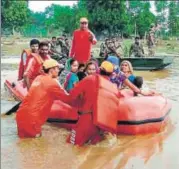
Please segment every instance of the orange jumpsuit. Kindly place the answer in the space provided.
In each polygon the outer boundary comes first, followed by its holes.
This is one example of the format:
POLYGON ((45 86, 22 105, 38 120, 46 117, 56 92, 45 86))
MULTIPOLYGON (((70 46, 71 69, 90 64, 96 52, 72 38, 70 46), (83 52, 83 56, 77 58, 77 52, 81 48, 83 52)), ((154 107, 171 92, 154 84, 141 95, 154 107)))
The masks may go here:
POLYGON ((69 100, 69 95, 63 90, 61 86, 56 79, 53 79, 49 76, 45 74, 46 75, 41 75, 36 78, 32 84, 28 94, 27 95, 21 105, 17 112, 16 119, 19 137, 23 138, 26 137, 35 137, 36 135, 41 133, 41 127, 46 121, 48 119, 51 108, 54 101, 55 100, 59 99, 64 102, 68 102, 69 100))
POLYGON ((30 59, 27 67, 25 73, 24 71, 24 76, 28 77, 30 80, 30 85, 31 85, 33 81, 38 75, 43 74, 42 67, 44 61, 50 58, 50 56, 46 55, 48 56, 46 56, 42 59, 39 55, 35 54, 30 54, 34 57, 30 59))
POLYGON ((75 85, 75 86, 70 92, 70 96, 72 99, 76 98, 80 95, 82 96, 82 100, 81 105, 79 108, 79 112, 85 113, 79 116, 79 119, 76 125, 72 130, 70 135, 67 139, 67 142, 70 143, 81 146, 82 145, 86 143, 87 141, 91 141, 91 144, 94 144, 102 139, 99 128, 96 127, 93 123, 92 115, 94 102, 95 90, 97 82, 97 78, 95 77, 98 75, 92 75, 85 78, 81 81, 75 85))
POLYGON ((84 63, 84 64, 88 62, 90 60, 91 56, 91 48, 92 44, 96 44, 96 42, 97 42, 95 38, 94 38, 92 42, 89 40, 90 36, 90 34, 93 34, 88 30, 83 30, 77 29, 79 30, 75 30, 73 34, 72 47, 71 45, 70 57, 72 57, 78 61, 80 63, 84 63))
POLYGON ((21 55, 20 63, 19 64, 18 79, 18 80, 22 80, 23 78, 24 73, 27 67, 29 61, 33 56, 31 54, 31 50, 29 49, 24 49, 21 55))

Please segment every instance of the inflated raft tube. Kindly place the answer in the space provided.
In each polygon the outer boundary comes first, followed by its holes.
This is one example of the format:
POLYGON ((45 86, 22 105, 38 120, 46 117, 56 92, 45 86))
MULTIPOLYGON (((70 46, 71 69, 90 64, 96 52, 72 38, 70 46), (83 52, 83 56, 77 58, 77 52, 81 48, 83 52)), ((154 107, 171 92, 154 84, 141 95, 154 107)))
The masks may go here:
POLYGON ((48 122, 52 123, 56 123, 61 127, 68 129, 72 129, 76 124, 78 120, 78 113, 77 109, 76 109, 73 107, 59 100, 55 100, 53 104, 50 112, 49 117, 47 121, 48 122))
MULTIPOLYGON (((96 91, 94 91, 94 109, 93 116, 94 124, 105 130, 106 130, 120 134, 145 134, 159 132, 166 124, 168 120, 168 115, 171 108, 171 105, 167 99, 161 96, 157 96, 143 97, 144 96, 134 97, 132 90, 122 90, 119 95, 117 88, 106 79, 97 75, 96 91)), ((50 114, 48 121, 58 123, 58 125, 65 128, 70 129, 75 126, 78 120, 78 115, 77 110, 73 107, 66 104, 58 100, 59 101, 54 101, 50 114)), ((23 87, 23 82, 20 81, 6 80, 5 85, 13 95, 21 101, 22 101, 27 93, 27 89, 23 87)))
POLYGON ((13 96, 15 100, 19 101, 23 101, 24 98, 27 94, 27 89, 24 84, 23 80, 19 81, 16 80, 16 78, 13 78, 9 79, 5 80, 5 81, 4 85, 6 90, 10 92, 9 93, 13 96))
MULTIPOLYGON (((55 100, 52 106, 51 110, 49 114, 49 119, 46 121, 51 123, 55 123, 59 126, 64 128, 69 129, 73 128, 76 124, 78 120, 78 115, 77 110, 73 107, 59 100, 55 100)), ((19 101, 23 101, 24 98, 27 94, 27 89, 24 85, 23 81, 18 81, 12 78, 7 80, 6 79, 4 86, 5 84, 5 87, 15 99, 19 101)))
MULTIPOLYGON (((168 117, 169 113, 171 109, 171 104, 168 99, 165 98, 161 96, 149 96, 147 97, 141 96, 137 97, 125 97, 120 99, 119 102, 118 120, 117 129, 117 134, 130 134, 134 135, 139 134, 144 134, 155 133, 160 132, 162 128, 166 125, 169 118, 168 117)), ((123 90, 123 94, 129 96, 129 91, 128 91, 123 90)))

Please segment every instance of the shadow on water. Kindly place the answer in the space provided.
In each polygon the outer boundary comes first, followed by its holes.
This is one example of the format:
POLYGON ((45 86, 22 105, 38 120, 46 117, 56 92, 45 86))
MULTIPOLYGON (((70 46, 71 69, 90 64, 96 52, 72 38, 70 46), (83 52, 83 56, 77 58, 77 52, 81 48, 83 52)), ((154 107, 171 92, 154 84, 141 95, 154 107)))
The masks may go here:
MULTIPOLYGON (((172 100, 173 107, 170 116, 170 121, 166 128, 162 129, 161 133, 149 135, 130 136, 118 135, 120 136, 106 135, 106 139, 94 146, 90 145, 86 145, 83 147, 74 147, 71 145, 65 143, 66 138, 69 133, 70 132, 53 125, 47 124, 43 126, 43 137, 36 139, 28 139, 20 140, 17 136, 15 118, 15 114, 7 117, 1 117, 1 163, 3 169, 58 169, 56 168, 65 169, 140 169, 154 169, 158 168, 165 169, 178 169, 179 163, 179 157, 178 155, 179 151, 178 147, 179 135, 179 116, 178 112, 179 94, 179 88, 178 84, 179 80, 179 59, 175 59, 174 64, 165 70, 154 72, 136 72, 137 75, 143 76, 148 86, 162 93, 167 97, 172 100)), ((5 69, 6 70, 2 70, 1 78, 1 113, 5 111, 14 104, 4 90, 3 85, 5 79, 9 76, 17 76, 17 70, 10 71, 5 69)), ((6 60, 6 64, 10 64, 15 62, 10 62, 6 60)))

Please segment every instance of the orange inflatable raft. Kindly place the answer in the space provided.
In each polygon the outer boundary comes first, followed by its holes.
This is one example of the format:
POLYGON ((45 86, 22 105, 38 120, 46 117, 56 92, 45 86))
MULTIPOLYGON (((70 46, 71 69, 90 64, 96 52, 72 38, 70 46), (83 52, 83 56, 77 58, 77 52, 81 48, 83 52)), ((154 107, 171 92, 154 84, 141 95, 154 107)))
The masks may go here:
POLYGON ((168 99, 167 99, 162 96, 146 96, 132 97, 133 93, 129 90, 125 91, 120 92, 125 96, 119 100, 119 107, 118 118, 117 133, 124 134, 146 134, 158 132, 166 125, 169 118, 169 113, 171 109, 171 104, 168 99))
MULTIPOLYGON (((171 105, 168 99, 167 99, 162 96, 153 96, 147 97, 142 96, 134 97, 132 90, 123 90, 119 93, 116 87, 107 80, 99 76, 98 77, 98 86, 96 89, 94 96, 94 124, 105 130, 106 129, 109 131, 114 132, 118 134, 133 134, 131 135, 140 134, 145 134, 159 132, 167 123, 169 116, 168 117, 171 107, 171 105)), ((72 107, 58 100, 59 101, 54 101, 48 121, 53 122, 59 123, 60 126, 65 128, 70 129, 77 123, 78 119, 78 115, 76 110, 72 107)), ((23 83, 21 81, 17 81, 13 80, 6 80, 5 85, 6 87, 16 99, 22 101, 27 92, 26 88, 23 87, 23 83)))
MULTIPOLYGON (((55 100, 52 106, 49 119, 47 121, 49 122, 58 123, 59 126, 67 129, 71 129, 77 122, 78 118, 78 114, 76 109, 75 109, 71 106, 59 100, 55 100)), ((14 79, 16 78, 12 78, 10 79, 5 81, 4 85, 6 90, 16 99, 14 100, 22 101, 27 94, 27 89, 24 85, 23 81, 18 81, 14 79)))

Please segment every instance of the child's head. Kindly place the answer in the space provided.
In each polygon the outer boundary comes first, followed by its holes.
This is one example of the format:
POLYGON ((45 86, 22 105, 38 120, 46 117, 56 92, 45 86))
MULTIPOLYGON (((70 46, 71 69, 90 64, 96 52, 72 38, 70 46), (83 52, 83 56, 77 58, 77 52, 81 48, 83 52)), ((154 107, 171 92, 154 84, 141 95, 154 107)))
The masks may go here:
POLYGON ((79 64, 77 60, 73 59, 71 59, 70 62, 71 72, 76 73, 78 70, 79 64))
POLYGON ((86 76, 85 72, 78 72, 77 75, 80 82, 82 79, 86 77, 86 76))
POLYGON ((97 73, 97 69, 96 65, 93 61, 89 61, 91 62, 88 62, 86 66, 85 71, 88 75, 91 75, 97 73))
POLYGON ((84 72, 85 66, 85 64, 79 64, 78 71, 79 72, 84 72))

